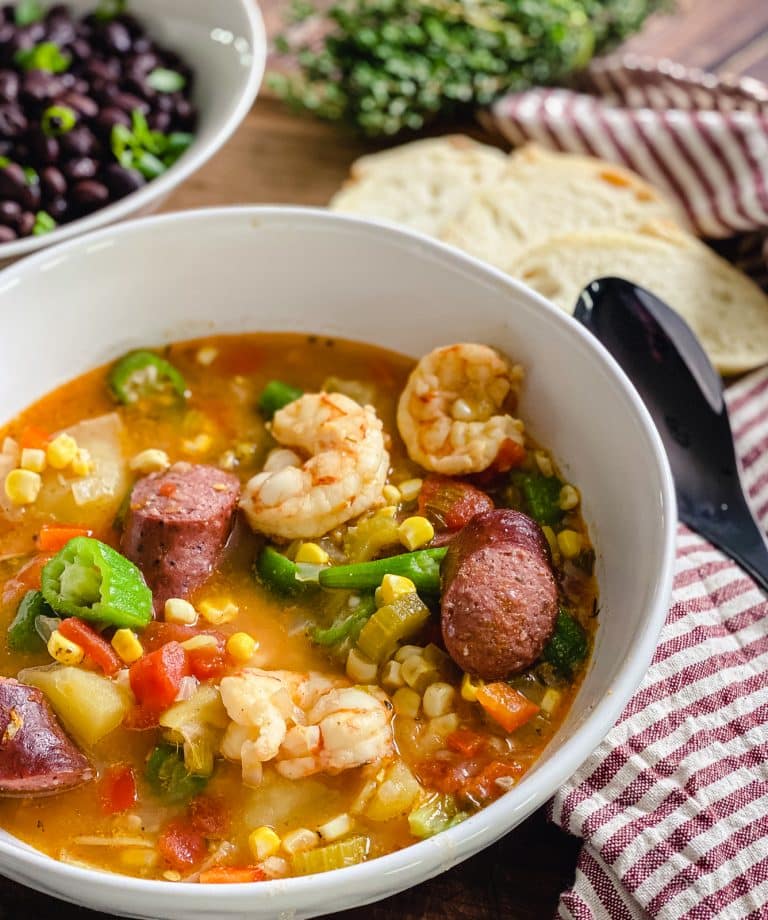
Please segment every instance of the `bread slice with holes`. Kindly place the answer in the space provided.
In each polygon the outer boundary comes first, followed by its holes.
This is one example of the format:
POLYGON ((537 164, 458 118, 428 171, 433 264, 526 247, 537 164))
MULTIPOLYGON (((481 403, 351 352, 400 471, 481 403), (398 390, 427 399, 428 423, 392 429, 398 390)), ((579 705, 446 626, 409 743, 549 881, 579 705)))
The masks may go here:
POLYGON ((526 145, 512 155, 502 178, 479 189, 462 213, 444 228, 442 239, 506 271, 521 251, 543 242, 551 236, 603 228, 618 230, 635 230, 650 221, 660 219, 679 223, 684 220, 673 205, 656 190, 637 175, 619 166, 595 158, 547 151, 535 145, 526 145))
POLYGON ((486 183, 494 184, 505 170, 508 157, 498 149, 477 142, 463 135, 454 135, 439 138, 418 140, 380 153, 363 156, 352 164, 349 178, 331 200, 329 207, 335 211, 391 220, 431 235, 439 235, 447 223, 464 210, 475 191, 486 183))
POLYGON ((654 293, 684 317, 698 337, 716 368, 723 374, 741 373, 768 361, 768 298, 757 285, 702 243, 666 225, 657 224, 635 233, 605 230, 588 233, 574 233, 554 237, 519 254, 509 266, 510 273, 568 312, 572 312, 581 291, 591 281, 604 276, 619 276, 641 285, 654 293))

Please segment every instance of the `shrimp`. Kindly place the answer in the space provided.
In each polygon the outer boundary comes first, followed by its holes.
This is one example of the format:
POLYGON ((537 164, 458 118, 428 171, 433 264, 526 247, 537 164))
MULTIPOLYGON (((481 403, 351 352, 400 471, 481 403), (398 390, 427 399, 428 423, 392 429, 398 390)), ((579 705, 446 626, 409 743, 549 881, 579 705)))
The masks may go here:
POLYGON ((261 782, 264 762, 272 761, 277 771, 288 778, 296 779, 321 772, 332 774, 390 757, 394 751, 392 724, 392 705, 386 695, 377 688, 352 687, 344 678, 333 678, 314 672, 266 671, 259 669, 244 669, 238 674, 226 677, 220 683, 221 696, 230 721, 219 748, 228 759, 241 761, 244 782, 255 786, 261 782))
POLYGON ((361 406, 343 394, 323 392, 305 395, 276 412, 272 424, 272 434, 283 447, 270 452, 263 470, 246 483, 241 505, 253 530, 288 540, 320 537, 334 528, 383 502, 382 494, 389 468, 389 455, 385 445, 382 423, 371 406, 361 406), (311 455, 304 462, 296 451, 311 455))
POLYGON ((521 421, 502 411, 509 394, 516 395, 522 379, 522 368, 512 365, 495 350, 485 345, 464 343, 435 349, 420 360, 410 376, 398 402, 397 425, 411 459, 427 469, 445 475, 461 475, 483 471, 504 455, 522 453, 524 425, 521 421))

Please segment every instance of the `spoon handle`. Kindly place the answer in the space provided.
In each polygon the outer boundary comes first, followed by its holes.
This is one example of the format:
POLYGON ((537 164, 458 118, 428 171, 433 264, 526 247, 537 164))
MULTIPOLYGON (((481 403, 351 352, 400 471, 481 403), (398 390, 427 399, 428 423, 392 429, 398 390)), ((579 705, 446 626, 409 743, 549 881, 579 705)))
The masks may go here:
POLYGON ((684 521, 744 568, 763 591, 768 595, 768 549, 760 529, 756 524, 749 510, 745 507, 742 514, 734 514, 739 526, 735 534, 733 529, 726 535, 715 525, 710 525, 697 516, 694 521, 685 520, 686 515, 680 513, 684 521))

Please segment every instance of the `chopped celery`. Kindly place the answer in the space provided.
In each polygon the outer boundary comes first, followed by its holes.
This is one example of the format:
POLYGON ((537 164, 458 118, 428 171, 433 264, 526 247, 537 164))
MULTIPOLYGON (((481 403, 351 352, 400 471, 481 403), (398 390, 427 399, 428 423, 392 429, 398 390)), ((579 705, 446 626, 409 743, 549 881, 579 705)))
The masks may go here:
POLYGON ((44 599, 40 591, 28 591, 20 602, 13 620, 10 625, 7 634, 7 645, 12 651, 27 652, 41 651, 44 647, 42 639, 35 626, 36 619, 41 616, 52 616, 53 612, 44 599))
POLYGON ((558 523, 563 515, 563 511, 560 507, 560 494, 563 484, 557 476, 546 477, 537 472, 528 472, 518 471, 511 476, 513 484, 519 488, 524 498, 528 512, 538 523, 552 525, 558 523))
POLYGON ((426 622, 430 615, 429 609, 415 592, 399 596, 393 603, 379 608, 371 617, 360 632, 357 643, 360 650, 375 662, 383 662, 393 653, 398 643, 416 634, 426 622))
POLYGON ((348 638, 356 640, 361 630, 376 609, 373 595, 367 595, 360 599, 359 605, 342 618, 337 619, 332 625, 326 628, 315 627, 310 634, 313 641, 319 645, 328 646, 337 644, 348 638))
POLYGON ((588 643, 586 633, 578 621, 561 607, 557 617, 554 633, 545 647, 541 657, 543 661, 551 664, 562 674, 566 677, 571 677, 578 664, 586 658, 588 650, 588 643))
POLYGON ((147 762, 146 769, 146 778, 154 793, 165 802, 170 804, 183 802, 192 798, 201 791, 207 783, 207 777, 190 773, 185 766, 179 749, 173 745, 162 744, 154 748, 147 762))
POLYGON ((353 563, 359 563, 371 560, 387 547, 400 545, 400 539, 398 529, 399 524, 395 517, 382 514, 375 514, 370 517, 363 519, 353 527, 349 528, 344 539, 344 548, 346 557, 353 563))
POLYGON ((385 574, 393 574, 409 578, 419 591, 432 594, 440 593, 440 564, 448 549, 444 547, 422 550, 383 558, 372 561, 353 564, 327 567, 320 572, 318 580, 321 586, 328 588, 343 588, 352 590, 373 589, 379 586, 385 574))
POLYGON ((324 872, 342 868, 360 863, 366 859, 370 845, 369 838, 362 836, 355 836, 318 848, 296 853, 292 856, 292 865, 296 875, 306 875, 324 872))
POLYGON ((199 775, 208 776, 212 774, 214 766, 214 755, 219 745, 223 731, 229 723, 228 717, 217 688, 208 684, 201 684, 190 699, 176 703, 163 713, 159 720, 159 724, 183 740, 184 764, 189 773, 199 775))
POLYGON ((278 410, 303 396, 303 391, 279 380, 272 380, 266 384, 258 400, 259 409, 266 419, 271 419, 278 410))
POLYGON ((408 821, 410 830, 413 836, 425 839, 456 825, 468 817, 467 813, 458 810, 455 800, 451 795, 435 794, 409 814, 408 821))

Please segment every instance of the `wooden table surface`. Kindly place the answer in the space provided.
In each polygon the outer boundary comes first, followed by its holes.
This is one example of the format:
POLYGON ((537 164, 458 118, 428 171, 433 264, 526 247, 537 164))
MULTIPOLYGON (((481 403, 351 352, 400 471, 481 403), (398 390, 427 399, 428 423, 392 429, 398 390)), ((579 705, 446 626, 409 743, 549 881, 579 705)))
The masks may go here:
MULTIPOLYGON (((166 210, 240 203, 280 203, 324 205, 344 177, 352 160, 372 146, 338 127, 290 114, 275 100, 262 96, 227 146, 168 200, 166 210)), ((554 913, 559 892, 572 882, 579 842, 548 823, 540 810, 493 847, 431 881, 378 904, 336 915, 343 920, 502 920, 544 920, 554 913)), ((768 81, 768 3, 763 0, 678 0, 676 15, 655 17, 626 47, 637 52, 669 57, 685 64, 724 73, 745 75, 768 81)), ((13 920, 34 916, 43 920, 98 920, 109 916, 55 901, 0 878, 0 920, 13 920)), ((281 0, 261 0, 268 26, 273 32, 286 3, 281 0)), ((475 135, 482 138, 481 132, 469 125, 475 135)))

